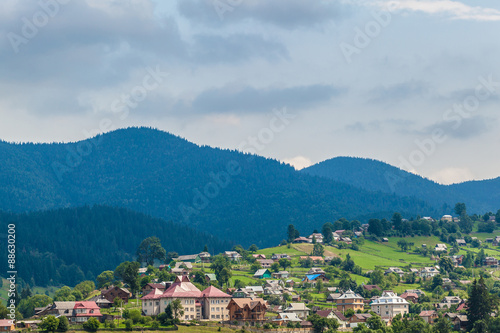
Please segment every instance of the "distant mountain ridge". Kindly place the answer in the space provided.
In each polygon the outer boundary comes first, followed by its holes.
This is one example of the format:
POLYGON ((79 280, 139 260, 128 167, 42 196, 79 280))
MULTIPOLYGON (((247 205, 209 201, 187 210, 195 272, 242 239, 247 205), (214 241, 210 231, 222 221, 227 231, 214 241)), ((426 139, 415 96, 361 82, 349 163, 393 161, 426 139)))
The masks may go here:
POLYGON ((407 216, 441 213, 439 207, 413 198, 367 191, 344 183, 308 175, 278 161, 235 151, 196 145, 174 135, 150 128, 130 128, 113 131, 81 142, 58 144, 15 144, 0 142, 0 210, 19 212, 99 204, 125 208, 188 225, 199 230, 206 231, 220 238, 248 245, 254 243, 260 246, 274 245, 285 237, 288 224, 293 224, 304 234, 321 227, 322 223, 343 217, 354 219, 360 216, 389 216, 396 210, 407 216))
POLYGON ((351 157, 336 157, 311 166, 300 171, 303 173, 326 178, 345 183, 370 191, 379 191, 383 193, 410 196, 431 203, 447 203, 440 208, 451 210, 455 202, 466 202, 469 213, 483 213, 500 209, 500 177, 492 180, 472 181, 450 185, 442 185, 418 175, 410 173, 383 162, 371 159, 351 157))

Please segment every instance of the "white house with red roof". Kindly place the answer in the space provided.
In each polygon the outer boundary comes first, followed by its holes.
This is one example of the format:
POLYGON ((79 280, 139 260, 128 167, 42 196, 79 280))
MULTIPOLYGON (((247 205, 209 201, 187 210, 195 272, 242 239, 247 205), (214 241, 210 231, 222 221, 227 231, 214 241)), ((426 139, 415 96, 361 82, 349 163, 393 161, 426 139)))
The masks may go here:
POLYGON ((226 320, 228 317, 228 313, 226 309, 231 296, 214 287, 209 287, 202 292, 193 284, 192 284, 187 276, 178 276, 175 281, 168 289, 163 292, 156 288, 147 295, 141 298, 142 302, 142 310, 147 315, 157 315, 165 311, 166 307, 174 300, 179 299, 184 311, 183 320, 204 319, 212 319, 212 314, 214 319, 226 320))
POLYGON ((100 312, 100 308, 97 306, 96 302, 90 301, 77 301, 74 306, 73 317, 71 317, 72 322, 80 323, 88 321, 89 318, 94 317, 99 320, 102 315, 100 312))
POLYGON ((229 320, 229 311, 227 307, 231 298, 231 296, 223 292, 214 286, 210 286, 203 291, 202 290, 203 302, 202 300, 203 315, 204 319, 217 320, 229 320))

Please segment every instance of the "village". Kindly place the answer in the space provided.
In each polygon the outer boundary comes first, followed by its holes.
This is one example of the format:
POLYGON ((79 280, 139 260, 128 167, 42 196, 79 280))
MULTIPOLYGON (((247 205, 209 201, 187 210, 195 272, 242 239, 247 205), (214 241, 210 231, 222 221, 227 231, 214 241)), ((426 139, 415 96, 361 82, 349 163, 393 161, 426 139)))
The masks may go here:
MULTIPOLYGON (((166 264, 155 260, 143 268, 137 263, 123 263, 114 271, 103 272, 97 279, 99 285, 92 285, 86 296, 79 299, 62 297, 56 293, 53 301, 33 309, 33 315, 13 322, 2 320, 3 331, 41 328, 48 331, 49 319, 67 322, 69 328, 98 329, 177 329, 186 325, 203 326, 208 330, 212 328, 243 329, 261 331, 286 328, 290 331, 316 332, 325 330, 356 331, 369 330, 379 326, 387 329, 403 325, 425 325, 429 328, 442 324, 456 331, 466 331, 468 327, 468 298, 480 277, 486 279, 489 288, 496 294, 500 289, 497 254, 500 236, 481 233, 452 239, 452 243, 441 243, 439 237, 376 237, 374 242, 369 224, 362 224, 352 230, 340 229, 333 231, 323 225, 323 230, 303 237, 291 226, 288 231, 288 238, 275 248, 259 249, 254 244, 246 250, 239 246, 214 256, 207 251, 186 255, 169 254, 171 260, 166 264), (131 269, 134 275, 126 277, 126 269, 131 269)), ((438 222, 442 225, 456 222, 445 216, 438 222)), ((143 242, 156 241, 149 238, 143 242)))

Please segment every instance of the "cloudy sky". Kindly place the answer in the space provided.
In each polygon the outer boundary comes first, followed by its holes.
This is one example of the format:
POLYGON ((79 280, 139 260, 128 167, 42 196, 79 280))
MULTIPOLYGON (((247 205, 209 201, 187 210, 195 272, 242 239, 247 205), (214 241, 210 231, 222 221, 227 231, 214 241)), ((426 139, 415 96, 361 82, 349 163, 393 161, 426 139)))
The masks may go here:
POLYGON ((356 156, 378 159, 443 183, 499 177, 500 112, 500 2, 493 0, 402 0, 398 1, 368 0, 307 1, 299 0, 205 0, 154 1, 142 0, 60 0, 24 1, 3 0, 0 15, 0 138, 7 141, 64 142, 84 139, 97 133, 130 126, 152 126, 183 137, 195 143, 256 152, 261 155, 289 162, 299 168, 337 156, 356 156))

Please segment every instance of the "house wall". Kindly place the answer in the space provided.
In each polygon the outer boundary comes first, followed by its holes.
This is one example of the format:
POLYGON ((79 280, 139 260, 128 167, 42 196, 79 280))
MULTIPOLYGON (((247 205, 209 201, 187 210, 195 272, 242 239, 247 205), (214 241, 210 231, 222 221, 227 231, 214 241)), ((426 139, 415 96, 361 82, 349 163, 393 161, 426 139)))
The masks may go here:
POLYGON ((230 299, 229 297, 221 298, 213 297, 205 298, 203 303, 204 307, 204 311, 203 316, 204 319, 215 320, 221 320, 225 321, 229 320, 229 310, 227 309, 230 299))

